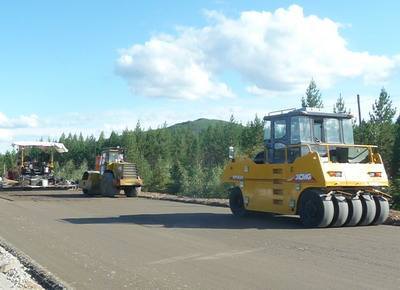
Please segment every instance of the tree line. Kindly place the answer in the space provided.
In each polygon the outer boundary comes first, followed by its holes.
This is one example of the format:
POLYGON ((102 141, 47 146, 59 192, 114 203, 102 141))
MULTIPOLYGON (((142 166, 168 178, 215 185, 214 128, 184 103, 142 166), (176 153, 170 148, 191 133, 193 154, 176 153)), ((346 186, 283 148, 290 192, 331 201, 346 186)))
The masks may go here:
POLYGON ((243 126, 232 117, 229 122, 211 122, 209 126, 203 130, 198 131, 188 127, 168 127, 164 126, 156 129, 144 130, 139 122, 134 130, 125 130, 120 134, 113 132, 107 139, 102 132, 97 140, 94 136, 85 137, 74 135, 62 135, 59 139, 70 151, 59 156, 58 161, 60 169, 67 166, 78 171, 83 171, 82 164, 93 169, 95 165, 95 156, 100 154, 102 148, 122 146, 125 150, 125 157, 127 161, 136 163, 141 177, 144 181, 145 190, 194 196, 215 197, 222 197, 226 194, 220 182, 220 177, 224 166, 227 160, 227 154, 229 146, 236 146, 238 154, 250 155, 262 148, 263 140, 263 121, 257 117, 243 126))
MULTIPOLYGON (((263 149, 263 120, 257 116, 251 121, 246 124, 241 124, 232 117, 229 122, 210 122, 204 129, 196 130, 189 126, 175 126, 169 127, 165 125, 156 129, 145 130, 138 122, 134 130, 125 129, 122 133, 112 132, 107 138, 102 132, 99 137, 68 134, 62 134, 58 141, 64 143, 70 152, 57 155, 57 162, 55 171, 58 176, 67 179, 78 180, 84 171, 95 167, 95 158, 103 148, 120 146, 126 149, 126 160, 137 164, 145 184, 145 190, 170 193, 191 196, 214 197, 226 197, 227 193, 220 182, 220 177, 227 160, 228 146, 234 146, 237 154, 244 156, 253 156, 263 149)), ((389 93, 383 88, 371 108, 369 119, 354 123, 355 144, 370 144, 377 145, 384 161, 385 167, 391 181, 391 192, 394 196, 395 206, 400 207, 400 198, 398 194, 400 187, 400 115, 395 122, 396 112, 389 93)), ((311 80, 305 94, 301 99, 301 106, 323 108, 323 100, 315 81, 311 80)), ((5 163, 8 168, 16 165, 16 152, 7 152, 0 155, 0 169, 5 163)), ((350 113, 342 96, 339 97, 331 111, 339 113, 350 113)))

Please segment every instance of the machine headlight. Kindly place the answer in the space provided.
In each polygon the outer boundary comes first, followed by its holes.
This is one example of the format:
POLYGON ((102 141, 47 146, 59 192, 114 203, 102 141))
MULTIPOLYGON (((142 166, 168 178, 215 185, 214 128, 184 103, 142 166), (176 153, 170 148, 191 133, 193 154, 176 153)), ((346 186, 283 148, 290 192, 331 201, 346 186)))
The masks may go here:
POLYGON ((342 172, 340 171, 329 171, 327 172, 330 177, 342 177, 342 172))
POLYGON ((370 177, 382 177, 382 172, 370 172, 368 173, 370 177))

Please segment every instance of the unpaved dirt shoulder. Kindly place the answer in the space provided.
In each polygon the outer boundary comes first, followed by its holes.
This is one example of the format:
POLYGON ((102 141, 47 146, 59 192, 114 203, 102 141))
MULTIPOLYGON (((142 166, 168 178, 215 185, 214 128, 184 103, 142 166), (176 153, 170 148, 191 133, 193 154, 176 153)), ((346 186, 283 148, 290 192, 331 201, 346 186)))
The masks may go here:
POLYGON ((18 289, 32 289, 36 290, 41 289, 72 289, 71 287, 38 264, 28 256, 18 250, 8 243, 4 239, 0 238, 0 289, 4 288, 5 289, 11 288, 18 289))
POLYGON ((400 211, 392 210, 390 210, 390 214, 388 219, 386 220, 385 224, 391 225, 400 226, 400 211))
MULTIPOLYGON (((180 202, 198 204, 206 205, 211 206, 228 207, 229 203, 228 199, 208 198, 197 198, 191 197, 179 196, 168 194, 153 192, 141 192, 138 196, 142 198, 173 201, 180 202)), ((386 220, 385 224, 390 225, 400 226, 400 211, 390 210, 390 214, 388 219, 386 220)))
POLYGON ((199 204, 211 206, 228 207, 229 203, 228 199, 208 198, 196 198, 192 197, 180 196, 168 194, 153 192, 141 192, 138 196, 142 198, 173 201, 188 203, 199 204))

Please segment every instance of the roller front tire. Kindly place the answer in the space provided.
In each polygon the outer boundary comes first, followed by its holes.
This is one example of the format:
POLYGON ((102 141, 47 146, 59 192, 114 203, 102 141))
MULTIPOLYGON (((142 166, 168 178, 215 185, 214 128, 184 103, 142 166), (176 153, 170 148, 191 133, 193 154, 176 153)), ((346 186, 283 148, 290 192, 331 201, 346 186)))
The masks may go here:
POLYGON ((309 227, 327 227, 332 223, 334 215, 334 206, 332 201, 330 197, 324 194, 319 193, 318 191, 311 190, 304 193, 301 198, 300 205, 300 219, 304 226, 309 227))

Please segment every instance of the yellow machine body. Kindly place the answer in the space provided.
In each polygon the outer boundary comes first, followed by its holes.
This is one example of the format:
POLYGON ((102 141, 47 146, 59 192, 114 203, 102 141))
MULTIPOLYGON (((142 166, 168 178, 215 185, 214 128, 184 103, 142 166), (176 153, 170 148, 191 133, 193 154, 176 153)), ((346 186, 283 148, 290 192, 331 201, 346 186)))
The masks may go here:
POLYGON ((235 158, 233 146, 229 148, 229 161, 223 172, 222 181, 229 186, 229 202, 233 215, 242 216, 249 211, 257 211, 281 214, 298 214, 303 224, 310 227, 349 226, 379 224, 383 223, 389 215, 389 201, 390 197, 387 193, 388 180, 383 163, 375 145, 354 145, 353 127, 351 114, 324 112, 318 109, 301 108, 274 112, 265 117, 264 138, 264 149, 253 158, 235 158))
MULTIPOLYGON (((369 152, 370 162, 362 164, 336 163, 330 162, 321 158, 319 154, 308 146, 309 152, 303 156, 298 158, 292 163, 271 164, 267 163, 263 164, 258 164, 249 158, 243 158, 231 160, 225 169, 222 178, 223 182, 240 188, 242 192, 245 206, 248 210, 267 212, 282 214, 292 214, 296 213, 300 195, 305 190, 309 188, 324 188, 327 192, 331 191, 341 191, 345 192, 349 189, 355 190, 360 189, 369 191, 373 194, 377 187, 384 187, 388 186, 388 181, 382 161, 378 153, 373 153, 374 146, 360 146, 352 145, 336 144, 332 146, 337 146, 360 148, 368 148, 369 152), (374 172, 378 176, 371 176, 374 172)), ((317 145, 329 147, 333 144, 321 144, 317 145)))
POLYGON ((136 175, 131 172, 132 171, 132 167, 136 167, 134 164, 126 162, 115 162, 107 165, 106 170, 107 171, 112 173, 114 177, 116 187, 117 186, 141 186, 143 185, 143 181, 136 175), (130 171, 129 173, 126 171, 130 171))
POLYGON ((101 155, 96 158, 96 169, 99 170, 85 172, 79 184, 83 191, 88 194, 91 195, 98 193, 105 195, 112 195, 118 193, 118 191, 122 189, 130 195, 132 194, 133 190, 136 190, 143 185, 143 181, 138 174, 136 164, 124 161, 123 150, 119 148, 110 148, 103 151, 101 155))

